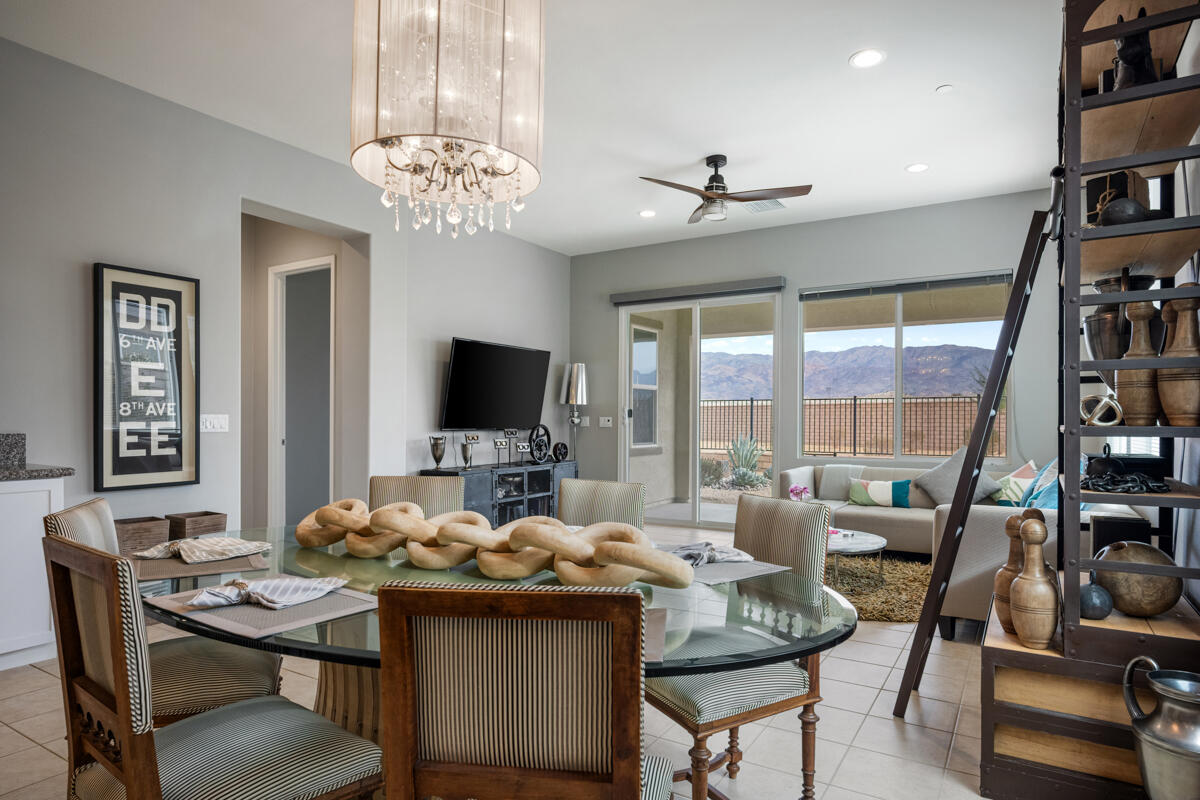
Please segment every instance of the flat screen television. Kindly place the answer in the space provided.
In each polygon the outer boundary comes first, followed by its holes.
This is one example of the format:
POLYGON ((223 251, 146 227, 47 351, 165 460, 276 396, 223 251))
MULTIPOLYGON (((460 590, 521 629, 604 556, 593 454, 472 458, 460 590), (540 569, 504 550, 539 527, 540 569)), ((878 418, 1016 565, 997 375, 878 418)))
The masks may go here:
POLYGON ((443 398, 441 430, 498 430, 506 428, 530 429, 540 423, 550 355, 547 351, 458 338, 454 337, 443 398))

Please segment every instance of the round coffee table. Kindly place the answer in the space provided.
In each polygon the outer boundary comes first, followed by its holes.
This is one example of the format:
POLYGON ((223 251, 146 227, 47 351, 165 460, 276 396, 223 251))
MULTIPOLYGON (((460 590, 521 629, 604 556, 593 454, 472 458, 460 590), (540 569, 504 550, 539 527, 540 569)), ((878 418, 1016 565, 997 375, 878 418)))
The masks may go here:
POLYGON ((836 588, 840 583, 840 555, 865 555, 878 554, 878 575, 881 586, 884 582, 882 555, 888 544, 885 538, 872 533, 842 529, 831 529, 828 539, 827 552, 833 555, 833 579, 831 585, 836 588))

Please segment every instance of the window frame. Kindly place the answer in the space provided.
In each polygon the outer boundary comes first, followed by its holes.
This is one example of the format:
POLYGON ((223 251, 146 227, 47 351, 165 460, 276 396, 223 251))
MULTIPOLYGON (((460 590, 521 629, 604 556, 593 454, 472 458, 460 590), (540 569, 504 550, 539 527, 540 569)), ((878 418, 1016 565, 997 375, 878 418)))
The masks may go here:
POLYGON ((660 331, 651 327, 630 322, 630 356, 628 376, 630 383, 630 409, 635 408, 634 396, 637 391, 652 391, 654 395, 653 403, 655 412, 652 422, 652 441, 636 442, 636 418, 630 428, 630 450, 643 450, 661 447, 659 419, 660 409, 659 375, 661 350, 660 343, 660 331), (656 382, 652 385, 637 383, 634 378, 636 371, 634 365, 633 351, 637 343, 636 330, 653 335, 655 366, 654 372, 656 382))
MULTIPOLYGON (((799 385, 796 442, 798 459, 822 459, 824 463, 902 464, 907 463, 935 465, 945 460, 946 456, 903 453, 904 411, 903 355, 904 337, 903 296, 907 293, 957 284, 966 285, 977 282, 982 286, 1002 281, 1008 284, 1012 291, 1014 272, 1010 269, 910 281, 895 281, 888 283, 864 283, 801 290, 798 297, 797 352, 796 360, 799 385), (894 335, 894 398, 898 399, 893 417, 893 447, 890 455, 880 456, 859 455, 827 457, 805 451, 805 336, 806 334, 804 303, 837 298, 821 296, 852 291, 866 295, 892 294, 895 304, 892 327, 894 335)), ((1003 456, 985 456, 984 463, 993 466, 1010 464, 1014 456, 1014 376, 1010 369, 1004 392, 1005 438, 1003 456)), ((993 436, 997 426, 993 423, 993 436)))

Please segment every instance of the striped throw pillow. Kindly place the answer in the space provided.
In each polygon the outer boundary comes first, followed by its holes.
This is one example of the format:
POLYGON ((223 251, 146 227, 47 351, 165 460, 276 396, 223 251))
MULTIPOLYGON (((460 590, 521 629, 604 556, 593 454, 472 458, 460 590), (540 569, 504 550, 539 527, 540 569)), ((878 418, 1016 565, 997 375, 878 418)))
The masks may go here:
POLYGON ((869 481, 857 479, 850 483, 849 503, 865 506, 910 507, 909 496, 911 480, 895 481, 869 481))
POLYGON ((1034 461, 1030 460, 1016 470, 998 480, 1001 488, 989 496, 1000 506, 1020 506, 1025 492, 1038 476, 1038 469, 1034 461))

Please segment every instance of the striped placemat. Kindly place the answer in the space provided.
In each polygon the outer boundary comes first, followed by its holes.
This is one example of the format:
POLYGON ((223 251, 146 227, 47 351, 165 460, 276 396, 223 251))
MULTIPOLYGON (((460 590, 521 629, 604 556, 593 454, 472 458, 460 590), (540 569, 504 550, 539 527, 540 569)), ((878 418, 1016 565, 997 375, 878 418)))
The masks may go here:
POLYGON ((262 555, 256 554, 235 557, 218 561, 202 562, 189 564, 178 558, 156 559, 131 559, 137 580, 142 581, 149 581, 244 572, 267 569, 268 563, 262 555))
POLYGON ((372 610, 378 606, 375 596, 342 587, 314 600, 277 610, 251 604, 240 604, 215 608, 195 609, 187 604, 200 590, 190 590, 160 597, 146 597, 145 602, 183 616, 198 623, 239 636, 257 639, 341 617, 372 610))
POLYGON ((732 582, 767 574, 789 570, 790 567, 758 561, 723 562, 707 563, 694 568, 694 581, 700 583, 708 585, 715 585, 732 582))

